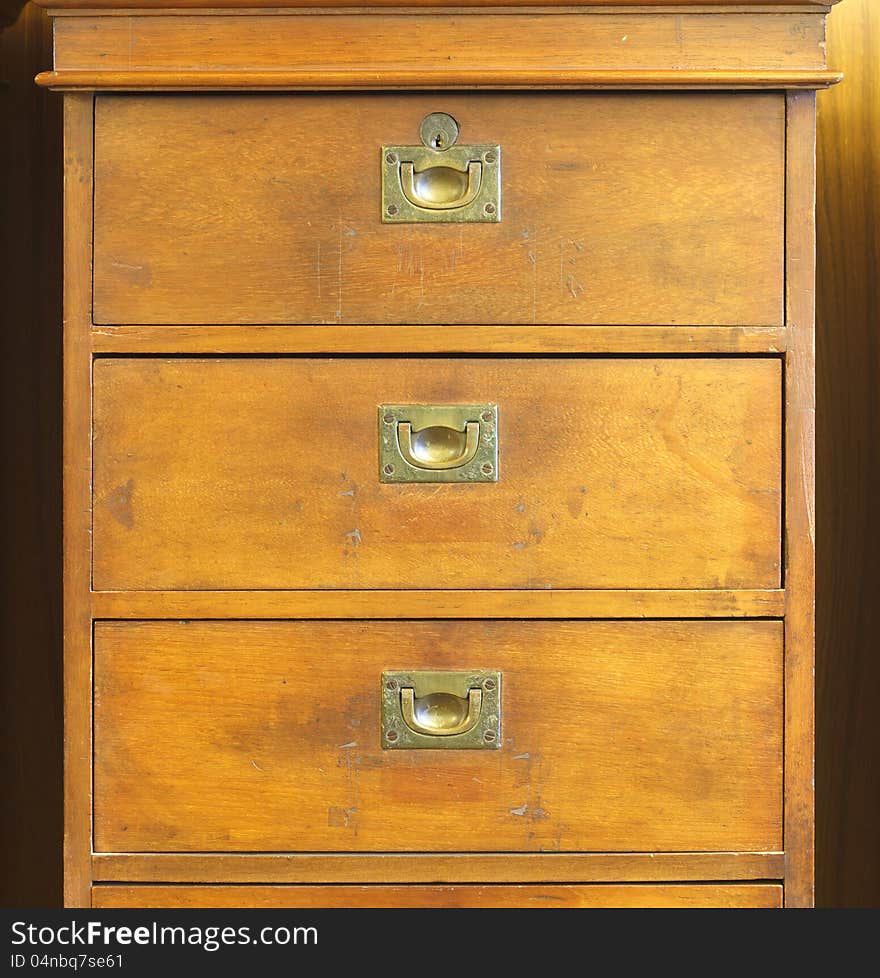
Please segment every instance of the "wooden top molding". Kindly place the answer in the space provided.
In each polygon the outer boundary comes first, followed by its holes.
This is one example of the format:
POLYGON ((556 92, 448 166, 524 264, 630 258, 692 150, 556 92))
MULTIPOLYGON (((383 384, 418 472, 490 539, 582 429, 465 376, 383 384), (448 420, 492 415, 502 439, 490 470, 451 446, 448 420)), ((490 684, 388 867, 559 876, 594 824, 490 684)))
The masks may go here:
POLYGON ((198 11, 145 9, 127 12, 108 0, 104 14, 94 8, 55 18, 55 70, 38 76, 39 84, 60 89, 111 90, 271 90, 481 88, 793 89, 827 87, 841 78, 826 68, 824 5, 731 5, 625 6, 603 3, 571 7, 473 8, 450 11, 411 8, 378 10, 252 9, 198 11))
MULTIPOLYGON (((187 10, 236 8, 244 10, 267 10, 291 8, 337 8, 341 9, 404 8, 578 7, 611 8, 655 7, 678 8, 804 8, 808 9, 829 8, 841 0, 142 0, 136 3, 129 0, 33 0, 36 4, 54 11, 77 10, 187 10)), ((21 0, 5 0, 8 4, 23 6, 21 0)))

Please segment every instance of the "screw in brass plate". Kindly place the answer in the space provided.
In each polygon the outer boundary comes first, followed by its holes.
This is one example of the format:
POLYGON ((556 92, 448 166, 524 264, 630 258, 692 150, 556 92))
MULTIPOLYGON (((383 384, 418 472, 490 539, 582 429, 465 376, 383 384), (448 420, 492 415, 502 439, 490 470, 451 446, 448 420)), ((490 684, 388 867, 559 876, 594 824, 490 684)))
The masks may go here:
POLYGON ((395 415, 388 413, 384 415, 383 419, 386 424, 393 424, 395 420, 395 415))
POLYGON ((495 205, 490 202, 484 205, 484 212, 490 215, 495 213, 496 209, 495 205))
POLYGON ((491 463, 487 462, 481 466, 481 472, 486 475, 490 475, 493 471, 493 467, 491 463))
POLYGON ((386 739, 391 742, 395 742, 398 738, 397 731, 391 730, 386 733, 386 739))
POLYGON ((484 161, 489 164, 495 163, 496 159, 496 155, 493 151, 489 151, 484 154, 484 161))
POLYGON ((487 691, 493 691, 496 687, 496 683, 494 679, 489 678, 484 681, 483 686, 487 691))
POLYGON ((389 463, 384 466, 383 471, 386 475, 391 475, 394 471, 394 464, 389 463))
POLYGON ((396 154, 392 153, 388 153, 385 157, 385 161, 390 165, 394 165, 398 162, 398 158, 396 154))
POLYGON ((398 685, 397 681, 392 679, 386 683, 386 689, 390 691, 394 691, 398 689, 398 685))
POLYGON ((491 422, 493 419, 493 413, 490 411, 484 411, 481 415, 481 419, 485 422, 491 422))
POLYGON ((398 209, 397 205, 393 204, 389 204, 386 210, 389 216, 393 216, 398 213, 398 209))
POLYGON ((493 730, 487 730, 484 732, 483 739, 487 742, 491 742, 495 740, 496 735, 493 730))

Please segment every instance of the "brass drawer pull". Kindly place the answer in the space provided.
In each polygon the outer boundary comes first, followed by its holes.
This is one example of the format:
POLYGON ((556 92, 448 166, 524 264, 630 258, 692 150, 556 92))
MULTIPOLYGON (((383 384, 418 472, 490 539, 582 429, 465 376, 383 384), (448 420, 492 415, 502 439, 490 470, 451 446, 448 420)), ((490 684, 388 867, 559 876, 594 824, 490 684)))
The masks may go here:
POLYGON ((457 122, 446 113, 432 113, 425 118, 420 126, 421 146, 382 146, 382 221, 388 223, 452 222, 459 223, 498 223, 501 217, 500 170, 500 146, 487 144, 456 145, 459 129, 457 122))
POLYGON ((413 467, 431 470, 445 470, 459 467, 473 460, 479 446, 480 426, 478 422, 467 422, 464 431, 445 425, 432 425, 414 432, 410 422, 400 422, 397 427, 397 433, 400 452, 404 459, 413 467))
POLYGON ((412 162, 400 162, 400 176, 403 194, 415 206, 429 209, 448 210, 465 206, 473 201, 479 192, 482 180, 482 164, 478 162, 469 162, 465 172, 446 166, 433 166, 416 173, 412 162))
POLYGON ((379 405, 379 478, 382 483, 440 482, 497 482, 498 475, 497 406, 493 404, 470 405, 379 405))
POLYGON ((498 749, 501 745, 501 672, 478 670, 469 672, 447 671, 408 672, 404 671, 383 672, 382 679, 382 747, 388 749, 498 749))
POLYGON ((482 690, 471 688, 466 699, 449 692, 430 693, 422 697, 416 697, 413 687, 401 688, 401 710, 404 721, 410 729, 415 732, 434 736, 451 736, 469 732, 479 720, 482 706, 482 690))

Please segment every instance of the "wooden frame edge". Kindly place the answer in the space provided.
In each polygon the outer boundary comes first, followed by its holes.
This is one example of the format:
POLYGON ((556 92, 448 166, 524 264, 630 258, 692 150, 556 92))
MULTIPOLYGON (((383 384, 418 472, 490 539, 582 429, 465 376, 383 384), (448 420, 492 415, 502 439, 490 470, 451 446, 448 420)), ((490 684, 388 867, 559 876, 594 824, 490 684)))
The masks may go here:
POLYGON ((843 73, 829 70, 716 70, 530 70, 526 71, 492 70, 430 70, 384 69, 380 72, 367 70, 229 71, 180 71, 174 70, 104 71, 69 69, 39 73, 35 80, 38 85, 58 90, 147 91, 261 91, 382 90, 391 89, 428 90, 432 89, 571 90, 611 89, 616 90, 778 90, 827 88, 843 80, 843 73))
POLYGON ((790 93, 787 100, 786 179, 786 314, 789 342, 786 357, 786 433, 785 536, 786 548, 784 814, 784 845, 786 852, 785 905, 789 907, 812 907, 814 900, 814 766, 815 528, 814 521, 815 339, 814 335, 815 229, 816 172, 815 168, 816 104, 815 93, 790 93))
POLYGON ((90 901, 92 714, 92 634, 90 608, 92 478, 91 465, 91 361, 90 340, 92 259, 93 95, 75 94, 64 99, 64 310, 63 529, 64 733, 64 902, 67 907, 89 907, 90 901))
POLYGON ((526 883, 567 882, 695 882, 709 880, 779 880, 783 876, 784 858, 781 852, 717 853, 581 853, 341 854, 337 853, 269 854, 195 854, 97 853, 92 859, 95 882, 235 883, 481 883, 504 882, 526 883))
POLYGON ((190 619, 304 619, 481 619, 504 618, 525 619, 618 618, 623 619, 782 618, 785 602, 783 590, 706 591, 610 590, 606 591, 546 590, 456 590, 412 591, 303 590, 297 591, 103 591, 91 593, 92 613, 95 619, 123 620, 190 619))

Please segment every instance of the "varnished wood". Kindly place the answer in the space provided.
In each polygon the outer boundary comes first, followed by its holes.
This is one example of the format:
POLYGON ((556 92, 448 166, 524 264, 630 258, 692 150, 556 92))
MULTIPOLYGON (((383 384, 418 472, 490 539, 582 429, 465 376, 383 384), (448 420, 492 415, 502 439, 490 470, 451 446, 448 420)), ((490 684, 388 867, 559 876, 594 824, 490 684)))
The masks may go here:
POLYGON ((439 108, 436 94, 328 95, 99 96, 96 105, 94 321, 108 324, 387 323, 782 325, 784 101, 779 94, 587 94, 576 98, 552 93, 448 95, 440 101, 462 126, 462 138, 501 143, 504 220, 498 225, 382 225, 377 146, 413 143, 423 116, 439 108))
MULTIPOLYGON (((149 7, 162 10, 169 8, 213 8, 242 7, 258 9, 309 8, 331 8, 335 7, 358 8, 404 7, 418 8, 471 7, 563 6, 589 8, 663 7, 671 11, 681 7, 701 7, 709 9, 713 7, 783 9, 787 7, 801 9, 829 8, 841 0, 563 0, 504 0, 502 4, 497 0, 148 0, 149 7)), ((40 5, 59 13, 81 9, 94 9, 112 13, 123 9, 127 14, 133 5, 133 0, 39 0, 40 5)))
POLYGON ((92 684, 91 626, 89 602, 91 537, 91 461, 89 448, 91 423, 91 360, 89 348, 93 145, 92 141, 93 97, 79 94, 65 100, 64 121, 64 283, 64 491, 64 768, 65 820, 64 825, 65 907, 88 907, 90 902, 89 855, 91 851, 91 771, 92 745, 91 712, 92 684))
MULTIPOLYGON (((72 120, 67 314, 75 311, 66 431, 68 802, 68 902, 85 903, 94 878, 127 892, 143 876, 160 902, 184 896, 172 883, 219 885, 196 899, 242 900, 228 884, 529 884, 621 887, 632 873, 651 885, 749 879, 795 907, 812 902, 812 145, 814 89, 840 78, 826 67, 821 4, 595 5, 568 8, 412 9, 64 10, 57 20, 55 64, 42 83, 137 93, 98 95, 94 189, 91 185, 91 96, 68 96, 72 120), (376 145, 413 142, 420 116, 440 108, 459 117, 465 139, 502 142, 505 193, 502 225, 462 228, 381 227, 378 217, 376 145), (500 753, 382 752, 376 742, 379 671, 399 665, 461 665, 470 649, 504 668, 505 742, 500 753), (398 400, 499 400, 502 404, 502 480, 491 487, 391 487, 376 484, 375 414, 392 377, 398 400), (89 771, 91 616, 97 616, 95 771, 89 771), (90 438, 95 437, 94 555, 89 523, 90 438), (89 431, 89 355, 95 351, 95 432, 89 431), (780 581, 781 486, 785 485, 785 582, 780 581), (457 88, 529 88, 527 93, 455 93, 457 88), (95 774, 95 835, 92 856, 90 774, 95 774), (94 262, 87 208, 95 189, 94 262)), ((469 900, 426 890, 419 899, 469 900)))
POLYGON ((274 591, 147 591, 96 592, 92 596, 92 613, 95 618, 120 619, 274 619, 278 618, 309 619, 380 618, 385 619, 478 617, 483 618, 708 618, 781 617, 784 609, 784 592, 780 590, 601 590, 585 591, 553 589, 508 591, 460 590, 396 591, 392 599, 387 592, 366 590, 274 591))
POLYGON ((107 359, 94 365, 94 584, 97 589, 414 588, 778 588, 780 552, 780 362, 776 359, 477 359, 471 360, 107 359), (378 477, 377 404, 489 403, 499 404, 499 481, 494 484, 380 484, 378 477))
MULTIPOLYGON (((62 175, 61 100, 33 86, 33 74, 51 61, 51 26, 44 11, 29 6, 10 27, 0 30, 0 329, 0 390, 5 478, 0 627, 0 840, 0 907, 47 907, 61 904, 62 775, 61 572, 61 186, 62 175)), ((0 28, 5 14, 15 21, 20 3, 0 3, 0 28)))
POLYGON ((426 622, 98 623, 95 640, 95 846, 98 851, 298 850, 315 851, 596 851, 775 849, 781 844, 782 692, 782 626, 776 622, 426 622), (388 751, 378 739, 381 672, 387 668, 421 669, 492 668, 502 671, 503 747, 502 751, 388 751))
POLYGON ((276 854, 95 854, 91 862, 94 880, 166 883, 416 883, 428 880, 446 883, 476 883, 495 882, 540 883, 549 880, 561 883, 592 883, 724 880, 780 880, 784 874, 784 854, 777 852, 651 853, 517 853, 417 854, 383 853, 378 855, 328 853, 276 854))
POLYGON ((847 84, 819 104, 818 181, 817 380, 817 523, 820 528, 817 556, 817 833, 816 890, 818 906, 880 907, 880 834, 876 831, 880 802, 880 664, 877 636, 880 632, 880 526, 876 497, 880 479, 880 346, 877 341, 880 310, 880 79, 877 40, 880 35, 880 6, 873 0, 848 0, 836 11, 829 37, 830 55, 846 70, 847 84))
POLYGON ((482 353, 489 349, 494 353, 657 353, 783 353, 786 349, 785 327, 775 327, 555 326, 439 326, 361 326, 354 330, 344 326, 321 325, 292 328, 285 326, 167 326, 96 326, 92 332, 92 348, 94 353, 209 353, 232 354, 291 353, 482 353))
POLYGON ((787 105, 787 204, 786 219, 787 259, 787 322, 790 340, 786 356, 786 500, 785 510, 786 572, 785 662, 786 672, 785 718, 785 844, 787 859, 785 902, 790 907, 812 906, 814 881, 814 592, 815 515, 814 486, 815 389, 814 384, 815 175, 815 96, 811 94, 790 94, 787 105))
POLYGON ((777 885, 715 885, 622 885, 464 886, 452 887, 430 886, 250 886, 246 887, 148 886, 97 886, 92 891, 93 906, 99 908, 189 907, 208 908, 238 907, 263 908, 317 908, 340 907, 378 908, 579 908, 599 907, 630 908, 662 907, 673 908, 776 908, 782 905, 782 888, 777 885))
POLYGON ((55 71, 139 72, 310 72, 320 77, 324 72, 365 73, 381 85, 388 72, 468 73, 472 71, 513 73, 541 71, 703 71, 774 71, 815 72, 825 69, 824 17, 816 13, 681 13, 676 18, 663 13, 558 12, 550 9, 500 14, 480 11, 450 14, 441 11, 361 14, 353 10, 329 15, 292 16, 288 14, 187 16, 83 16, 58 18, 55 29, 55 71))
POLYGON ((525 89, 570 90, 701 90, 820 89, 839 84, 843 75, 833 71, 637 71, 551 70, 547 71, 417 70, 391 70, 379 76, 372 72, 351 70, 337 71, 329 69, 297 72, 186 72, 172 71, 113 72, 66 70, 39 73, 36 80, 39 85, 62 91, 82 89, 106 91, 196 91, 200 90, 263 91, 377 90, 392 89, 417 90, 443 88, 451 91, 472 89, 511 90, 525 89))

